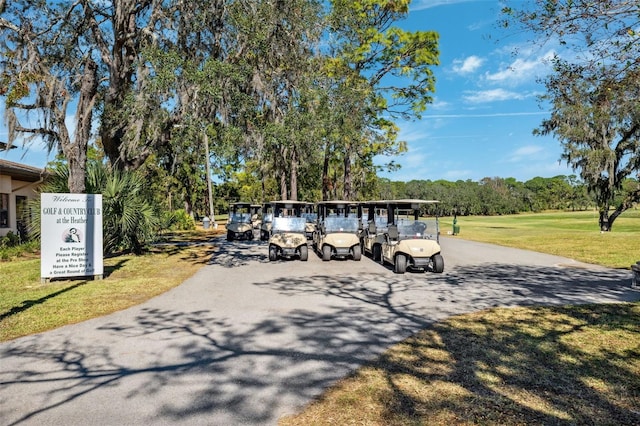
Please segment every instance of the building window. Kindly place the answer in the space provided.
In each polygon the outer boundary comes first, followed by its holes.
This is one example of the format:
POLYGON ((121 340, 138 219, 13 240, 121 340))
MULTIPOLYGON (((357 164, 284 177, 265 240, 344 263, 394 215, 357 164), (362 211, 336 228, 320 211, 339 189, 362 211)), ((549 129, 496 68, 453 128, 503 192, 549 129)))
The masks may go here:
POLYGON ((9 228, 9 194, 0 193, 0 228, 9 228))

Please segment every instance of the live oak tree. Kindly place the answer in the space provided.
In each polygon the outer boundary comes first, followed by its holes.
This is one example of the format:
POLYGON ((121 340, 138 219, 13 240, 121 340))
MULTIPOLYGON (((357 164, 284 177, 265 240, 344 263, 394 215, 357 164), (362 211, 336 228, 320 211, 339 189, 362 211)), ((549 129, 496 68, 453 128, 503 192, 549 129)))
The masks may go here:
POLYGON ((87 151, 98 93, 99 79, 98 65, 87 47, 90 43, 84 33, 86 21, 75 12, 82 7, 77 4, 71 6, 61 2, 49 4, 43 1, 0 1, 0 94, 5 100, 5 117, 8 129, 9 145, 24 134, 27 141, 37 138, 44 140, 50 151, 61 151, 67 159, 69 169, 68 184, 70 192, 85 193, 85 182, 87 151), (67 119, 72 101, 76 101, 75 116, 69 125, 67 119))
POLYGON ((544 80, 547 92, 540 98, 551 106, 551 114, 534 133, 545 135, 552 134, 560 140, 564 150, 562 158, 578 172, 595 198, 599 212, 599 223, 601 231, 610 231, 616 218, 640 200, 640 106, 637 101, 640 93, 640 4, 635 0, 603 0, 599 1, 579 0, 537 0, 505 7, 505 26, 516 24, 540 37, 538 43, 555 40, 571 54, 565 56, 557 54, 553 61, 553 73, 544 80), (635 185, 623 189, 625 182, 628 187, 631 178, 635 185))
POLYGON ((69 164, 69 187, 72 192, 85 192, 85 182, 87 145, 92 136, 92 126, 100 138, 100 142, 113 167, 124 169, 137 169, 153 151, 156 145, 167 138, 171 126, 159 97, 150 90, 148 69, 143 56, 144 50, 158 44, 167 33, 163 30, 170 26, 169 11, 161 2, 125 0, 115 2, 23 0, 8 2, 0 0, 0 46, 2 94, 5 99, 5 112, 11 142, 21 135, 43 138, 50 150, 61 150, 69 164), (68 118, 70 105, 75 105, 75 117, 72 123, 68 118))
MULTIPOLYGON (((164 170, 149 176, 175 175, 166 189, 184 195, 185 207, 197 204, 203 178, 203 146, 207 138, 215 155, 210 160, 220 174, 229 176, 247 164, 257 164, 264 195, 274 179, 279 183, 281 198, 297 198, 300 176, 306 185, 329 181, 319 178, 323 155, 342 176, 342 194, 348 199, 358 192, 354 187, 371 184, 375 171, 374 156, 402 151, 393 117, 416 117, 430 99, 434 81, 430 68, 437 63, 437 35, 430 32, 407 33, 391 25, 408 12, 408 1, 370 0, 360 2, 303 0, 172 1, 130 0, 96 2, 89 0, 0 0, 0 96, 4 98, 11 143, 21 135, 46 140, 50 149, 62 151, 69 166, 69 190, 84 193, 87 145, 93 140, 101 147, 113 169, 138 170, 149 160, 164 170), (323 13, 331 13, 332 25, 328 27, 323 13), (327 51, 327 42, 335 42, 333 51, 327 51), (328 96, 321 93, 323 86, 330 90, 328 96)), ((306 195, 315 190, 305 188, 306 195)))

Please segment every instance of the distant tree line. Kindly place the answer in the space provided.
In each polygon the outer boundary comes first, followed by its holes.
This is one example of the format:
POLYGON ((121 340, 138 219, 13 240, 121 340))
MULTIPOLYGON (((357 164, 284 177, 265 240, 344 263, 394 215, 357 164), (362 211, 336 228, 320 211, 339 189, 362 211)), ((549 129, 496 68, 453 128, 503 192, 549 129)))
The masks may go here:
MULTIPOLYGON (((514 214, 524 212, 538 212, 546 210, 568 210, 575 211, 584 210, 596 207, 596 200, 588 192, 586 184, 573 175, 568 176, 561 175, 549 178, 536 177, 525 182, 518 181, 514 178, 486 177, 479 181, 461 180, 453 182, 445 180, 414 180, 407 182, 401 182, 381 179, 379 183, 380 199, 414 198, 440 200, 438 204, 428 206, 428 213, 442 215, 495 215, 514 214)), ((628 192, 638 186, 638 180, 628 179, 616 195, 616 199, 624 199, 628 192)))

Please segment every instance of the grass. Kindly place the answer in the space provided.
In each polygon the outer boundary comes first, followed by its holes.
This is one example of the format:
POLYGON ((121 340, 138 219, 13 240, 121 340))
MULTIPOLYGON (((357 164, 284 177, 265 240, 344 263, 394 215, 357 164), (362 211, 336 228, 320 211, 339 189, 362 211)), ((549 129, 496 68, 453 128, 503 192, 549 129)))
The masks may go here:
MULTIPOLYGON (((82 321, 124 309, 143 302, 176 286, 192 275, 210 259, 213 247, 209 245, 187 245, 169 244, 153 248, 148 254, 142 256, 122 255, 104 259, 105 278, 101 280, 53 280, 43 285, 40 281, 40 258, 32 255, 0 263, 0 342, 82 321)), ((164 235, 165 240, 177 243, 186 241, 203 242, 209 239, 213 232, 199 231, 164 235)))
MULTIPOLYGON (((582 212, 555 212, 485 217, 458 217, 458 225, 460 225, 460 238, 537 251, 567 257, 588 263, 601 265, 614 268, 627 268, 640 259, 640 209, 626 211, 615 220, 612 232, 600 233, 597 212, 592 211, 582 212)), ((452 218, 441 218, 441 229, 443 234, 452 229, 452 218)))
POLYGON ((279 425, 471 425, 590 424, 607 425, 640 424, 640 304, 619 305, 589 305, 573 307, 496 309, 450 318, 393 347, 382 356, 359 370, 333 387, 299 414, 281 419, 279 425))

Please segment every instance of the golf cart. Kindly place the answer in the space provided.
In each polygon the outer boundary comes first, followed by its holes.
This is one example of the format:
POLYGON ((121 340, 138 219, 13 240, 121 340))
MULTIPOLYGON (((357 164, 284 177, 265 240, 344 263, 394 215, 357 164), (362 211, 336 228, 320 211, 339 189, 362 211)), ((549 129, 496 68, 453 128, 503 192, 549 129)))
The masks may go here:
POLYGON ((254 238, 253 231, 251 203, 245 202, 236 202, 230 204, 228 221, 226 225, 227 233, 227 240, 232 241, 235 239, 242 239, 251 240, 254 238))
POLYGON ((389 200, 387 206, 388 221, 387 230, 384 235, 384 241, 381 245, 381 264, 387 262, 394 265, 394 272, 401 274, 405 273, 408 268, 427 271, 427 269, 440 274, 444 271, 444 263, 439 242, 439 226, 437 217, 430 220, 419 220, 421 206, 439 202, 434 200, 420 200, 408 199, 406 200, 389 200))
POLYGON ((388 207, 388 201, 384 200, 370 201, 361 204, 363 223, 364 228, 360 235, 361 244, 363 252, 371 256, 374 261, 381 261, 382 245, 386 238, 385 234, 387 230, 388 219, 387 215, 388 207))
POLYGON ((271 228, 273 217, 273 205, 270 203, 265 203, 262 207, 262 218, 260 228, 260 241, 266 241, 269 239, 271 232, 271 228))
POLYGON ((306 203, 302 216, 306 218, 306 224, 305 233, 308 240, 313 239, 313 235, 317 228, 317 222, 318 214, 314 210, 314 203, 306 203))
POLYGON ((275 201, 271 203, 273 207, 273 218, 271 224, 268 253, 270 261, 274 261, 281 257, 291 258, 296 257, 303 261, 308 261, 308 252, 307 239, 305 234, 306 220, 301 214, 306 203, 297 201, 283 200, 285 201, 275 201))
POLYGON ((318 225, 313 237, 313 244, 315 249, 321 256, 323 261, 328 261, 332 258, 344 258, 351 257, 353 260, 360 261, 361 257, 361 248, 359 235, 360 227, 360 217, 358 203, 353 202, 336 200, 337 201, 325 201, 317 203, 318 219, 318 225))
POLYGON ((258 204, 251 204, 250 208, 251 216, 251 221, 253 229, 258 230, 260 230, 262 221, 261 216, 262 210, 262 206, 258 204))

